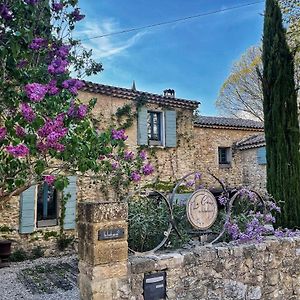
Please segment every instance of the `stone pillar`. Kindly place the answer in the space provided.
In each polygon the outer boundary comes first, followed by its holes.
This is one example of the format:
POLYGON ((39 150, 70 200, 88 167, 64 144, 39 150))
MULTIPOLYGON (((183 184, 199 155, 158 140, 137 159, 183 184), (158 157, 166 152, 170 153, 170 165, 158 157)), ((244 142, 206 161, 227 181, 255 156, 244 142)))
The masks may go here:
POLYGON ((127 274, 128 270, 127 266, 128 262, 128 242, 127 244, 128 228, 127 223, 128 211, 127 204, 118 202, 81 202, 78 206, 78 231, 79 243, 78 247, 79 257, 79 286, 81 299, 86 300, 106 300, 127 299, 128 293, 128 278, 127 274))

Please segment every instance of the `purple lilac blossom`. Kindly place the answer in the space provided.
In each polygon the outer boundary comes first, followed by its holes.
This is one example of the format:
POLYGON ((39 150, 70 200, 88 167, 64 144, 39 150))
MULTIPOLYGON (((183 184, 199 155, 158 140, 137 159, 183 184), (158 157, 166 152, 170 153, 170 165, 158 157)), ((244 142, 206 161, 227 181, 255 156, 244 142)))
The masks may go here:
POLYGON ((125 129, 118 130, 114 129, 112 129, 112 138, 115 140, 125 140, 129 137, 126 135, 125 134, 125 129))
POLYGON ((15 157, 24 157, 29 154, 29 150, 27 146, 23 144, 20 144, 16 146, 7 146, 6 149, 9 153, 15 157))
POLYGON ((25 92, 27 96, 31 101, 35 102, 39 102, 43 100, 48 90, 48 87, 42 84, 36 83, 33 83, 25 85, 25 92))
POLYGON ((72 18, 73 16, 74 21, 78 21, 82 20, 85 16, 86 15, 80 14, 80 12, 79 8, 76 8, 71 14, 72 18))
POLYGON ((59 2, 54 2, 53 4, 52 2, 52 7, 53 11, 58 12, 60 12, 63 8, 64 7, 63 3, 59 2))
POLYGON ((4 127, 0 127, 0 141, 4 139, 7 133, 7 129, 4 127))
POLYGON ((234 240, 237 240, 239 237, 241 233, 239 228, 237 224, 235 223, 231 223, 230 221, 226 223, 225 226, 226 229, 229 234, 234 240))
POLYGON ((49 185, 53 185, 53 184, 55 180, 55 176, 51 175, 44 175, 44 181, 49 185))
POLYGON ((267 223, 275 223, 276 221, 275 217, 271 215, 273 214, 269 213, 264 216, 264 221, 267 223))
POLYGON ((78 106, 77 115, 77 116, 79 119, 83 119, 86 115, 88 110, 88 106, 84 104, 82 104, 78 106))
POLYGON ((11 20, 13 16, 12 10, 11 12, 6 4, 0 4, 0 16, 7 21, 11 20))
POLYGON ((147 158, 147 154, 145 150, 142 150, 139 154, 139 155, 142 160, 146 160, 147 158))
POLYGON ((135 172, 132 172, 130 177, 132 181, 137 182, 141 180, 141 176, 137 171, 133 171, 135 172))
POLYGON ((45 48, 46 44, 47 46, 47 41, 43 38, 37 37, 33 39, 29 46, 30 49, 37 51, 41 49, 45 48))
POLYGON ((27 122, 31 123, 35 120, 36 116, 32 108, 26 103, 22 103, 21 106, 21 113, 24 118, 27 122))
POLYGON ((63 81, 62 86, 64 89, 68 89, 73 95, 77 95, 79 89, 80 89, 85 85, 83 81, 76 79, 70 79, 63 81))
POLYGON ((127 161, 131 161, 134 157, 134 153, 131 151, 125 151, 124 154, 124 159, 127 161))
POLYGON ((56 51, 56 55, 63 59, 66 59, 68 57, 70 49, 71 49, 71 46, 67 45, 61 45, 56 51))
POLYGON ((187 187, 192 187, 195 183, 195 181, 193 180, 188 181, 185 185, 187 187))
POLYGON ((276 205, 276 203, 272 201, 268 201, 267 204, 270 210, 270 211, 274 211, 273 210, 279 213, 281 212, 281 208, 280 207, 276 205))
POLYGON ((197 172, 196 172, 194 176, 194 179, 197 180, 201 179, 201 175, 202 177, 201 173, 197 172))
POLYGON ((61 74, 65 72, 68 65, 68 61, 64 60, 60 58, 54 58, 51 63, 48 67, 48 72, 53 75, 56 74, 61 74))
POLYGON ((20 137, 24 137, 26 134, 25 129, 19 125, 18 124, 15 130, 17 136, 20 137))
POLYGON ((112 165, 112 169, 115 170, 119 169, 119 167, 120 167, 118 162, 113 162, 112 165))
POLYGON ((144 175, 149 175, 153 173, 154 171, 154 167, 149 163, 147 164, 142 167, 142 171, 144 175))
POLYGON ((52 80, 48 83, 47 88, 48 86, 48 94, 51 95, 57 95, 59 92, 59 88, 56 86, 57 82, 56 80, 52 80))

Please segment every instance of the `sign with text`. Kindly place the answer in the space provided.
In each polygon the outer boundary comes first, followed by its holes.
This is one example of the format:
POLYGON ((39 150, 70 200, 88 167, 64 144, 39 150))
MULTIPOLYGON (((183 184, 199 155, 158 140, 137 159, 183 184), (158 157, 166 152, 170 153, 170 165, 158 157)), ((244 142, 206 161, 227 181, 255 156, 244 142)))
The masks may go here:
POLYGON ((217 217, 218 211, 218 207, 217 202, 215 198, 211 192, 205 189, 196 191, 188 200, 186 209, 187 211, 187 216, 189 221, 194 228, 201 230, 205 230, 211 227, 215 221, 217 217))
POLYGON ((110 240, 119 239, 124 237, 124 228, 111 228, 107 229, 103 229, 98 231, 98 240, 110 240))

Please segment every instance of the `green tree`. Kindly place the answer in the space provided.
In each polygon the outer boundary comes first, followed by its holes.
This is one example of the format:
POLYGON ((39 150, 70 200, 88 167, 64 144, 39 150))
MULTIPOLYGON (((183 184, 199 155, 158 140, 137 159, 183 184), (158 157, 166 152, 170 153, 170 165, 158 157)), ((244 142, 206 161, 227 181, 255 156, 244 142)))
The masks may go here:
POLYGON ((277 201, 281 201, 282 214, 279 216, 278 225, 289 227, 300 227, 300 162, 299 147, 300 137, 297 110, 297 95, 295 90, 293 57, 288 45, 286 38, 286 33, 282 23, 282 16, 277 0, 266 0, 266 7, 264 24, 263 51, 262 59, 263 63, 263 77, 264 113, 267 159, 267 187, 268 191, 277 201))

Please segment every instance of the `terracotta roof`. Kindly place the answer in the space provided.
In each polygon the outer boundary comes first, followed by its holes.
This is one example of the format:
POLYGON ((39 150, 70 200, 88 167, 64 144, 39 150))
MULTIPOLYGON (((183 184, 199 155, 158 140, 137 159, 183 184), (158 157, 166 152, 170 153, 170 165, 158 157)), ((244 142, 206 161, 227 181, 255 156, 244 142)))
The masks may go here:
POLYGON ((221 117, 199 116, 194 122, 195 126, 202 127, 223 128, 233 128, 237 129, 246 130, 253 129, 263 131, 264 127, 263 123, 261 122, 251 120, 247 119, 233 118, 221 117))
POLYGON ((160 104, 169 106, 174 107, 181 107, 193 110, 197 108, 200 103, 198 101, 176 98, 166 97, 162 95, 145 92, 136 90, 106 85, 85 81, 85 86, 80 90, 89 92, 102 94, 114 97, 131 100, 136 101, 139 97, 144 97, 147 102, 156 104, 160 104))
POLYGON ((265 146, 265 135, 263 134, 257 134, 259 135, 254 135, 244 139, 240 141, 235 143, 235 147, 238 149, 243 150, 253 148, 261 147, 265 146))

